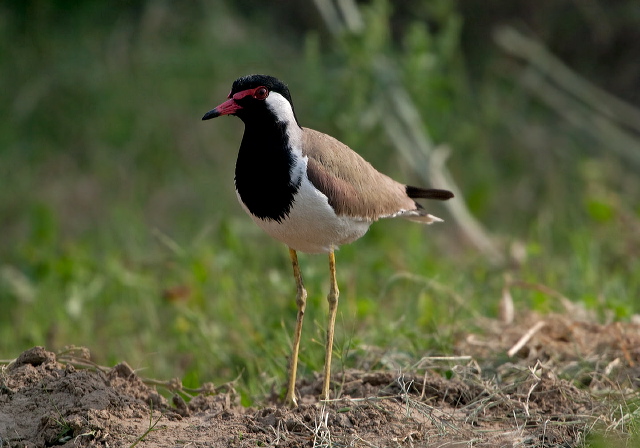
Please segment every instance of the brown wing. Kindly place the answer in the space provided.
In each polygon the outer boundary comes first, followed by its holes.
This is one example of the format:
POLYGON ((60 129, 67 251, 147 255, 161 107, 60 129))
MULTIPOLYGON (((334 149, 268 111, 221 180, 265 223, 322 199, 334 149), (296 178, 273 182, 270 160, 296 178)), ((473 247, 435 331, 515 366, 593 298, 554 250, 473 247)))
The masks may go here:
POLYGON ((418 210, 418 205, 406 194, 406 186, 377 171, 374 167, 346 145, 328 135, 303 127, 303 155, 308 156, 308 177, 315 187, 328 197, 328 201, 338 215, 374 220, 383 217, 392 216, 405 211, 418 210))

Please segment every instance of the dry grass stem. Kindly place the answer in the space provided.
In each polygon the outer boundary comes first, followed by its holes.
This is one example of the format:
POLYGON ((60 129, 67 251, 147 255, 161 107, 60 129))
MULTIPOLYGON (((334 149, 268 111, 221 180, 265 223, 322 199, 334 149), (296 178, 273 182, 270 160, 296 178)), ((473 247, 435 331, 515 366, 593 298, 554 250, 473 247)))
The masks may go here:
POLYGON ((546 321, 539 321, 524 334, 512 348, 508 350, 507 354, 512 357, 521 349, 525 346, 530 339, 542 328, 546 325, 546 321))

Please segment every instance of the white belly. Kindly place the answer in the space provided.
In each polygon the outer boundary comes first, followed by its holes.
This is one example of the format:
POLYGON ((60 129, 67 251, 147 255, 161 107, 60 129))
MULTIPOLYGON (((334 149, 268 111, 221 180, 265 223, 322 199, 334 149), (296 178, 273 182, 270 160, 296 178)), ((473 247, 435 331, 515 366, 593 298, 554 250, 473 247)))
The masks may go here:
POLYGON ((288 216, 279 222, 274 220, 258 218, 251 214, 239 197, 240 202, 245 210, 256 223, 260 227, 273 238, 282 242, 295 250, 310 253, 326 253, 343 244, 349 243, 363 236, 369 228, 371 221, 341 216, 337 216, 329 204, 326 196, 314 188, 306 176, 303 176, 302 182, 298 191, 294 198, 294 202, 288 216))

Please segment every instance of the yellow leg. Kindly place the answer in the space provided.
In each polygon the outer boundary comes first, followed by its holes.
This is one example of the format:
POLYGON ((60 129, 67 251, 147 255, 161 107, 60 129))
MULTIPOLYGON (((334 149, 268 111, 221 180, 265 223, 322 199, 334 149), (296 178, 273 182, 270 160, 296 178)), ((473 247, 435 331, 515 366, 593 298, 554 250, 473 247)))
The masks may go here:
POLYGON ((298 309, 296 325, 293 342, 293 346, 289 368, 289 377, 287 394, 285 400, 286 405, 293 408, 297 406, 295 394, 295 386, 299 348, 304 315, 306 306, 307 291, 304 287, 303 281, 298 262, 296 251, 290 248, 289 251, 297 288, 296 304, 298 309))
POLYGON ((334 252, 332 250, 329 254, 330 280, 331 283, 328 297, 329 309, 329 317, 327 333, 325 359, 324 374, 323 388, 320 396, 320 400, 326 400, 330 398, 330 380, 331 364, 333 344, 335 321, 338 304, 339 291, 336 278, 336 269, 334 252))

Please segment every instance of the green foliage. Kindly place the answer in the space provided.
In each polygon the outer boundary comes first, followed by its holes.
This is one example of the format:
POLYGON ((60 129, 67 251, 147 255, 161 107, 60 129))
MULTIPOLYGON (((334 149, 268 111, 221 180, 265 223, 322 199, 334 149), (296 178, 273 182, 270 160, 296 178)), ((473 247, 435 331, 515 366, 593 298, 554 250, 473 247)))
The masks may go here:
MULTIPOLYGON (((520 267, 493 267, 465 242, 442 206, 429 204, 448 223, 427 228, 404 222, 378 222, 364 239, 338 252, 338 272, 341 294, 335 354, 342 366, 388 367, 385 351, 393 351, 398 363, 427 354, 450 354, 457 334, 477 315, 495 316, 505 271, 534 284, 544 284, 607 318, 627 319, 640 311, 637 299, 640 289, 638 178, 629 169, 529 97, 498 55, 487 56, 486 72, 467 67, 461 42, 464 21, 452 1, 429 2, 405 28, 393 29, 393 3, 378 0, 363 7, 363 33, 345 33, 332 40, 317 30, 307 30, 303 39, 293 40, 266 17, 246 19, 224 2, 163 3, 142 1, 122 9, 54 2, 45 9, 0 5, 1 86, 0 93, 0 215, 3 230, 0 240, 0 351, 6 359, 35 344, 57 349, 69 344, 89 346, 96 362, 110 364, 126 360, 147 377, 182 377, 188 386, 209 380, 220 384, 241 375, 238 386, 245 404, 283 387, 295 314, 295 291, 285 248, 264 236, 236 205, 232 170, 243 126, 233 118, 202 124, 201 115, 224 99, 234 78, 250 72, 269 72, 289 81, 302 124, 330 133, 351 145, 384 171, 403 179, 407 176, 379 124, 386 111, 379 107, 387 85, 373 74, 378 64, 393 64, 421 113, 426 132, 437 143, 449 143, 454 150, 449 165, 471 208, 495 236, 525 248, 520 267)), ((301 255, 301 264, 310 295, 300 355, 302 377, 322 368, 328 282, 326 257, 301 255)), ((517 310, 560 311, 559 301, 539 291, 514 291, 517 310)))

